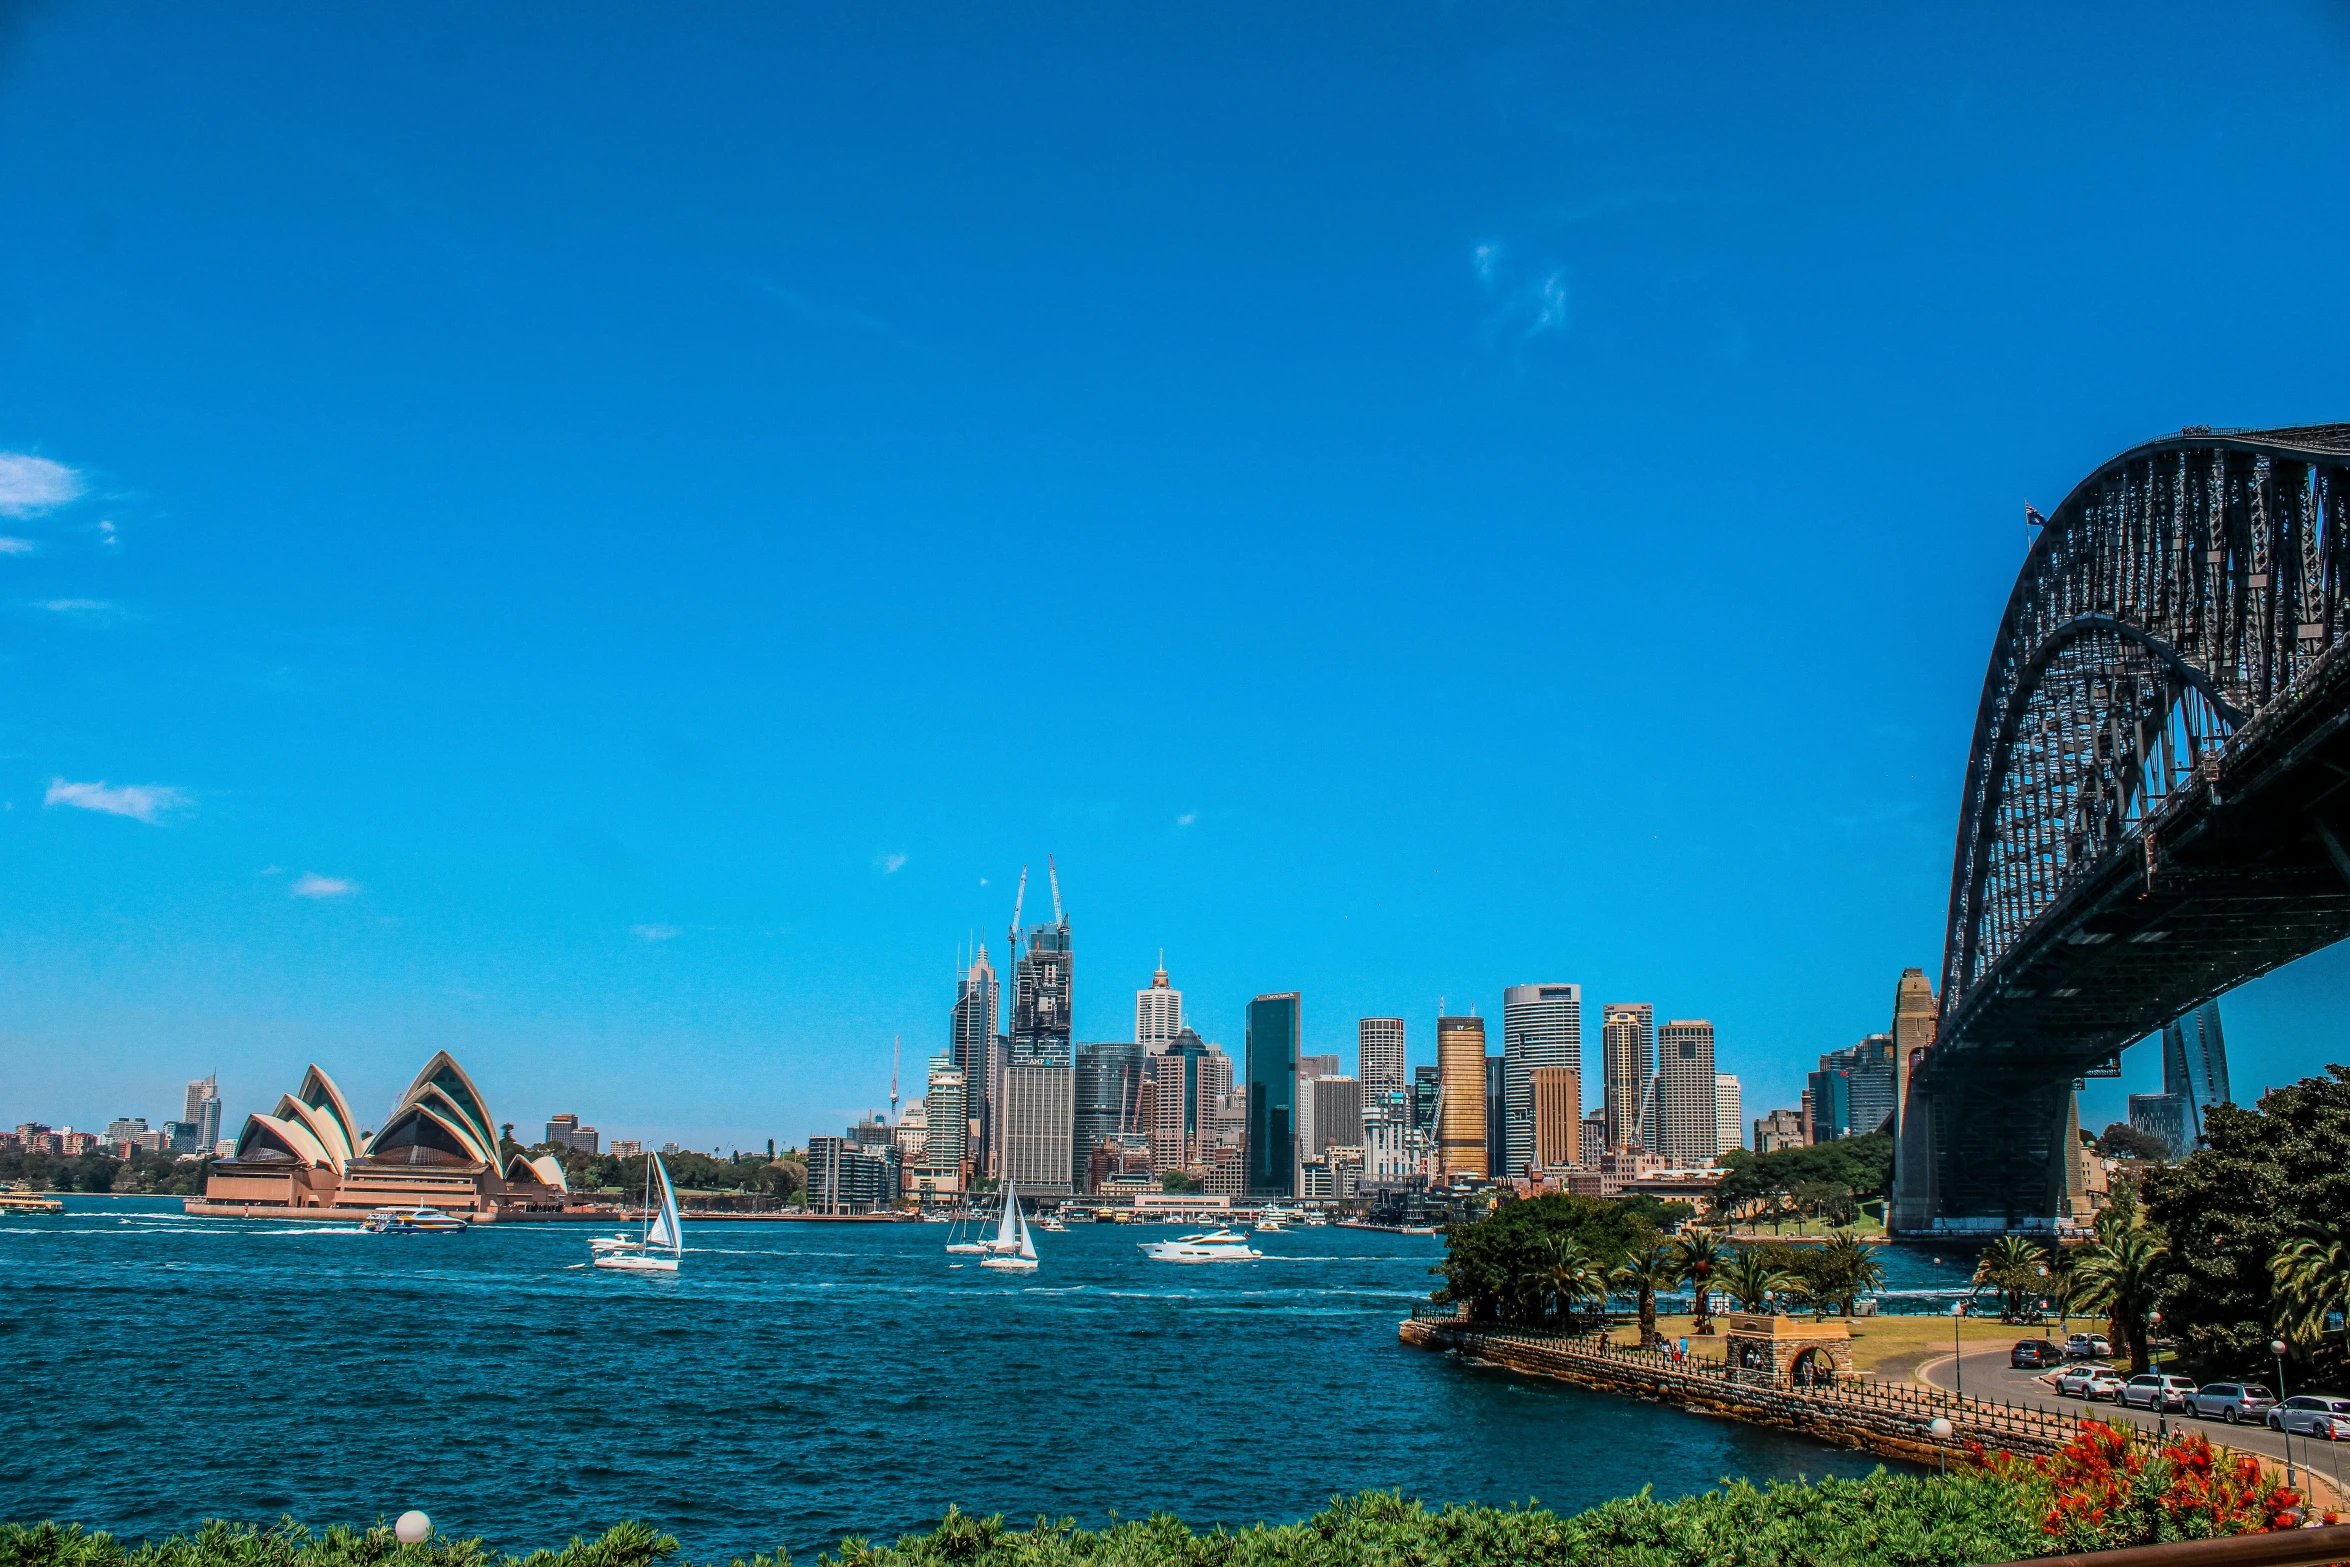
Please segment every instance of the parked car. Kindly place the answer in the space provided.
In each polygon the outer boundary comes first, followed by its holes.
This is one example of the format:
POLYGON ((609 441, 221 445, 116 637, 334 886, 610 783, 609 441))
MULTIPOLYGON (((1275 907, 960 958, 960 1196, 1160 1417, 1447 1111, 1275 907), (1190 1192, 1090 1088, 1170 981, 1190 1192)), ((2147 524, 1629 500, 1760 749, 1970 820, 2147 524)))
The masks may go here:
POLYGON ((2190 1412, 2200 1418, 2217 1419, 2229 1424, 2264 1418, 2275 1403, 2274 1395, 2264 1386, 2255 1384, 2215 1383, 2202 1387, 2189 1401, 2190 1412))
POLYGON ((2112 1355, 2112 1348, 2107 1338, 2101 1334, 2076 1332, 2067 1337, 2066 1354, 2069 1359, 2084 1360, 2108 1358, 2112 1355))
POLYGON ((2059 1346, 2046 1339, 2027 1339, 2016 1342, 2011 1353, 2011 1368, 2041 1369, 2062 1364, 2063 1356, 2059 1346))
POLYGON ((2077 1397, 2091 1402, 2115 1397, 2124 1385, 2124 1380, 2111 1365, 2081 1363, 2069 1367, 2058 1380, 2058 1392, 2064 1396, 2077 1397))
POLYGON ((2197 1385, 2189 1378, 2156 1373, 2145 1373, 2130 1378, 2116 1396, 2115 1402, 2121 1406, 2144 1408, 2150 1411, 2186 1411, 2189 1399, 2197 1392, 2197 1385))
POLYGON ((2296 1435, 2311 1436, 2332 1440, 2350 1440, 2350 1398, 2331 1395, 2295 1395, 2269 1411, 2266 1420, 2267 1426, 2296 1435))

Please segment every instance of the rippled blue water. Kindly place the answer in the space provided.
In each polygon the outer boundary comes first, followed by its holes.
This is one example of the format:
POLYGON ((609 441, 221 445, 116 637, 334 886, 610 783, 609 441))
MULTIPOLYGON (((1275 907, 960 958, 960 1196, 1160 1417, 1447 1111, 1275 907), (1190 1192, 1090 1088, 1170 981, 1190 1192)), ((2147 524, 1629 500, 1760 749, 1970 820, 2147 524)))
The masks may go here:
POLYGON ((15 1435, 0 1450, 0 1517, 73 1519, 135 1538, 184 1529, 207 1517, 363 1522, 418 1505, 443 1528, 519 1550, 636 1517, 676 1533, 697 1560, 785 1545, 803 1557, 852 1533, 885 1538, 932 1524, 946 1507, 1093 1522, 1167 1509, 1198 1525, 1302 1518, 1335 1493, 1385 1486, 1433 1500, 1525 1501, 1574 1510, 1651 1484, 1667 1495, 1702 1490, 1721 1477, 1864 1472, 1872 1461, 1756 1429, 1478 1369, 1399 1345, 1394 1325, 1428 1289, 1438 1240, 1327 1227, 1264 1238, 1264 1263, 1186 1269, 1142 1260, 1135 1242, 1171 1232, 1102 1225, 1039 1237, 1044 1269, 1025 1280, 948 1264, 941 1226, 698 1224, 675 1280, 584 1271, 587 1232, 578 1226, 495 1226, 456 1236, 386 1237, 267 1221, 185 1220, 172 1202, 75 1199, 58 1219, 0 1219, 0 1376, 15 1435))

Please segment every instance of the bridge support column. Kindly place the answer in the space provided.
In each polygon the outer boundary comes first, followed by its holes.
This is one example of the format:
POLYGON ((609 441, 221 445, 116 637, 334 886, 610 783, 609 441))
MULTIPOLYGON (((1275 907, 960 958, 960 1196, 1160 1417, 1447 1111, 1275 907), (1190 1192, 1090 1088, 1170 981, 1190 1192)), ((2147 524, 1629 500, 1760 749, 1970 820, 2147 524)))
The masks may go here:
POLYGON ((2078 1179, 2077 1126, 2071 1078, 2022 1083, 1977 1071, 1960 1080, 1912 1090, 1912 1108, 1897 1156, 1892 1228, 1910 1233, 1993 1236, 2014 1231, 2052 1231, 2058 1219, 2072 1214, 2078 1179))

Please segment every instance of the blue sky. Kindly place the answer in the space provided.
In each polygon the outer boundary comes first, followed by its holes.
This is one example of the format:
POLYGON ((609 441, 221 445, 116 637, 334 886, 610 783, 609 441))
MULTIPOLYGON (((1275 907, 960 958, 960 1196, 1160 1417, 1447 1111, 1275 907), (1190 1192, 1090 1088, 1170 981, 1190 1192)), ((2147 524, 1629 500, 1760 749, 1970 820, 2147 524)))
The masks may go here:
MULTIPOLYGON (((1711 1016, 1753 1113, 1791 1101, 1814 1057, 1885 1026, 1902 966, 1937 968, 1959 782, 1992 631, 2026 543, 2022 523, 2110 453, 2163 429, 2343 418, 2345 214, 2319 177, 2344 165, 2350 24, 2321 8, 1979 12, 1511 7, 46 6, 0 6, 0 526, 0 1122, 176 1115, 179 1082, 217 1066, 232 1117, 271 1102, 316 1058, 377 1113, 436 1046, 456 1050, 506 1119, 572 1109, 612 1133, 730 1146, 824 1130, 885 1097, 893 1035, 916 1064, 943 1044, 957 947, 977 932, 1000 958, 1015 878, 1056 854, 1076 930, 1079 1036, 1122 1037, 1161 946, 1197 1027, 1233 1047, 1250 994, 1302 989, 1308 1046, 1350 1052, 1357 1015, 1404 1013, 1414 1061, 1431 1058, 1437 1002, 1495 1012, 1506 983, 1565 980, 1675 1016, 1711 1016)), ((2310 958, 2225 1004, 2240 1089, 2342 1060, 2342 954, 2310 958)))

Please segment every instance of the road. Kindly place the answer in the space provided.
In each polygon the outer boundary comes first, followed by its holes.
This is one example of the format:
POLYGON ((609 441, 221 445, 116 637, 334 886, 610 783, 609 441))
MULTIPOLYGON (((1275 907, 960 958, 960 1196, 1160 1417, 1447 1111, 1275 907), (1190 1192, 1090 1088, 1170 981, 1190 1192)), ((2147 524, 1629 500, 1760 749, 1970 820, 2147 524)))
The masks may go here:
MULTIPOLYGON (((2010 1367, 2011 1344, 1967 1350, 1954 1377, 1954 1357, 1947 1353, 1918 1367, 1917 1379, 1932 1387, 2055 1410, 2069 1410, 2112 1423, 2127 1422, 2151 1431, 2160 1428, 2161 1416, 2107 1402, 2092 1404, 2056 1393, 2052 1373, 2010 1367)), ((2283 1462, 2287 1452, 2282 1434, 2260 1426, 2226 1424, 2173 1413, 2166 1417, 2169 1429, 2200 1431, 2213 1442, 2283 1462)), ((2350 1476, 2350 1459, 2342 1452, 2350 1443, 2317 1441, 2297 1436, 2291 1441, 2291 1457, 2296 1467, 2314 1463, 2317 1479, 2331 1482, 2335 1497, 2345 1495, 2342 1482, 2350 1476)))

